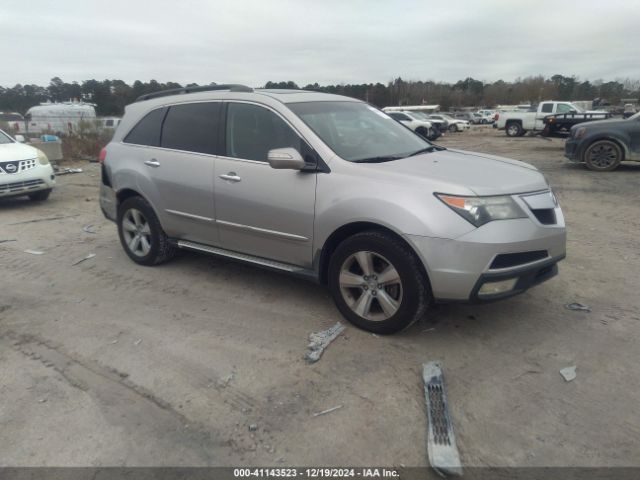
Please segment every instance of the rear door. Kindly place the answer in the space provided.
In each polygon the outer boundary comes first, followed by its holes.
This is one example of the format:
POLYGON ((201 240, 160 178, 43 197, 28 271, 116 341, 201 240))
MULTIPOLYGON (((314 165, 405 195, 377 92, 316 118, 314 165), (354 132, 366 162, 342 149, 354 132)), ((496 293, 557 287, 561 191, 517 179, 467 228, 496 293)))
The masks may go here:
POLYGON ((628 123, 630 142, 630 159, 636 160, 640 160, 640 118, 636 118, 635 120, 630 120, 628 123))
POLYGON ((225 142, 226 148, 224 156, 217 158, 214 185, 216 209, 216 218, 221 246, 226 249, 309 268, 312 264, 312 247, 316 184, 316 173, 291 170, 273 170, 267 162, 267 153, 270 149, 290 147, 296 148, 305 158, 313 162, 316 154, 286 120, 276 112, 262 105, 230 101, 227 105, 225 142))
POLYGON ((140 181, 145 183, 142 188, 153 200, 153 205, 167 234, 172 237, 215 245, 218 241, 214 207, 213 182, 215 156, 219 151, 219 139, 222 108, 220 102, 199 102, 173 105, 165 109, 158 148, 145 148, 143 161, 147 171, 140 181))

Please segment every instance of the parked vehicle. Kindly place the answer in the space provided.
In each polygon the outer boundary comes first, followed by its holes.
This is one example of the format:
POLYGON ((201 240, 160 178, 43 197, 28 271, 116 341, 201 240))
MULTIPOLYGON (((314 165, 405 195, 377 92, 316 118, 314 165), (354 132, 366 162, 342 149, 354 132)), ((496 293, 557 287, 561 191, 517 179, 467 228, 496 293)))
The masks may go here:
POLYGON ((634 115, 637 111, 634 105, 632 104, 624 104, 623 118, 628 118, 634 115))
POLYGON ((441 131, 438 129, 433 127, 431 123, 425 119, 420 117, 414 113, 410 112, 404 112, 393 111, 389 112, 386 112, 390 117, 398 121, 409 128, 416 133, 430 140, 435 140, 441 136, 441 131))
POLYGON ((444 114, 432 114, 427 117, 431 120, 433 119, 436 120, 445 121, 447 126, 447 130, 452 133, 464 131, 469 129, 470 125, 468 121, 454 118, 448 115, 444 114))
POLYGON ((595 171, 611 171, 616 169, 622 161, 640 161, 640 112, 627 119, 619 120, 609 120, 589 122, 572 127, 570 136, 565 143, 565 156, 572 161, 585 163, 588 168, 595 171))
MULTIPOLYGON (((55 178, 53 170, 46 155, 38 149, 22 144, 4 132, 0 129, 0 198, 28 195, 31 200, 38 201, 43 201, 48 198, 52 189, 55 185, 55 178)), ((17 138, 24 142, 22 135, 17 138)))
POLYGON ((21 134, 25 133, 25 122, 24 118, 20 113, 14 112, 0 112, 0 122, 3 122, 7 124, 11 133, 16 134, 21 134))
POLYGON ((58 134, 71 134, 77 132, 80 121, 93 122, 96 118, 95 108, 92 104, 73 102, 66 102, 64 103, 44 103, 30 108, 25 116, 27 121, 27 132, 30 134, 40 134, 52 132, 58 134))
POLYGON ((102 163, 100 203, 105 216, 117 223, 120 240, 127 255, 139 265, 153 265, 168 261, 179 248, 218 255, 298 275, 327 284, 339 311, 358 327, 379 333, 393 333, 418 320, 434 301, 490 301, 519 293, 557 274, 557 264, 565 255, 565 230, 563 214, 544 176, 534 167, 518 161, 437 147, 404 127, 383 112, 356 99, 324 93, 295 90, 257 90, 235 85, 186 88, 145 95, 129 106, 113 138, 99 156, 102 163))
POLYGON ((528 131, 540 133, 546 136, 558 136, 567 135, 571 127, 575 124, 593 120, 605 119, 611 116, 605 111, 594 111, 584 112, 577 106, 569 102, 546 101, 541 103, 527 112, 509 112, 499 113, 496 121, 498 129, 505 130, 506 134, 513 137, 524 135, 528 131))
POLYGON ((460 120, 464 120, 471 124, 478 124, 482 123, 483 116, 474 112, 458 112, 454 114, 453 113, 453 117, 460 120))

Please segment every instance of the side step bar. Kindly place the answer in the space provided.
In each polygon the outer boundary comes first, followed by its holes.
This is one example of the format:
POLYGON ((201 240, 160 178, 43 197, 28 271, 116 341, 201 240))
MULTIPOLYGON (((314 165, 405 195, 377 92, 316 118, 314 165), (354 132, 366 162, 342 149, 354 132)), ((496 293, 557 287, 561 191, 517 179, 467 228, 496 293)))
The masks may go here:
POLYGON ((298 266, 246 254, 206 245, 190 241, 182 240, 178 240, 176 245, 180 248, 211 254, 261 266, 268 268, 282 271, 312 279, 317 281, 317 275, 315 271, 310 269, 306 269, 298 266))

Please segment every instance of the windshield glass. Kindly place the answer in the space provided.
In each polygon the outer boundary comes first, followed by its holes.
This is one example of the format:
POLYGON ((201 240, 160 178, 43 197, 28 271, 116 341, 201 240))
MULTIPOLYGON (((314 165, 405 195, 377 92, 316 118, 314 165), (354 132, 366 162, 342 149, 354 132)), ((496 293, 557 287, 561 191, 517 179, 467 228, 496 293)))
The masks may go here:
POLYGON ((349 161, 360 161, 368 159, 394 157, 401 158, 419 150, 428 148, 431 144, 376 108, 360 102, 305 102, 288 104, 289 108, 298 116, 337 154, 342 158, 349 161))
POLYGON ((0 131, 0 144, 14 143, 13 142, 13 141, 6 133, 1 130, 0 131))

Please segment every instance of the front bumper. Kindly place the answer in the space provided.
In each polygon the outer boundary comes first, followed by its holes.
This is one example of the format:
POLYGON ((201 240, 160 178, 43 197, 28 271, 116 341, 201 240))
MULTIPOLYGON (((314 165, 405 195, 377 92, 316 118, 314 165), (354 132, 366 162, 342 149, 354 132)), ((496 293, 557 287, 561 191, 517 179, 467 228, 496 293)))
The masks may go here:
POLYGON ((55 185, 55 177, 53 169, 50 164, 44 165, 38 164, 36 167, 19 173, 11 174, 0 174, 0 198, 28 195, 39 191, 52 189, 55 185))
POLYGON ((572 138, 568 138, 565 143, 565 151, 564 156, 570 160, 576 162, 580 161, 579 154, 579 142, 572 138))
POLYGON ((410 235, 405 237, 419 255, 428 273, 433 295, 436 301, 463 301, 467 302, 490 301, 518 294, 554 276, 557 272, 556 264, 566 256, 566 232, 561 211, 557 207, 556 216, 558 221, 554 226, 541 225, 528 218, 494 221, 484 225, 456 239, 435 238, 410 235), (514 279, 513 285, 506 291, 490 294, 481 293, 482 285, 509 279, 514 279), (506 266, 500 262, 505 258, 510 259, 506 266))

